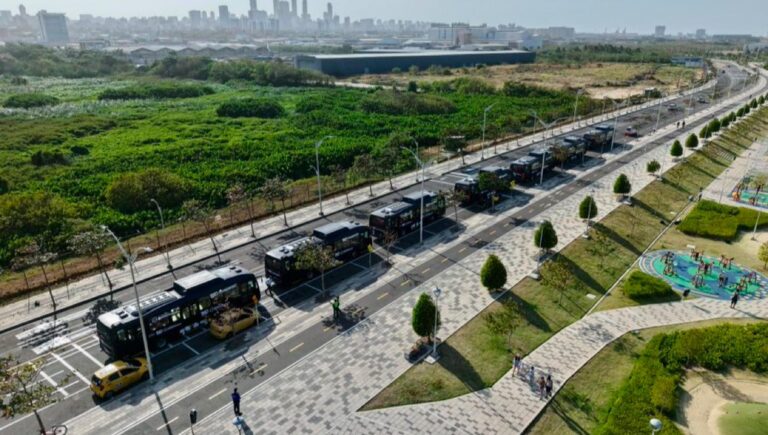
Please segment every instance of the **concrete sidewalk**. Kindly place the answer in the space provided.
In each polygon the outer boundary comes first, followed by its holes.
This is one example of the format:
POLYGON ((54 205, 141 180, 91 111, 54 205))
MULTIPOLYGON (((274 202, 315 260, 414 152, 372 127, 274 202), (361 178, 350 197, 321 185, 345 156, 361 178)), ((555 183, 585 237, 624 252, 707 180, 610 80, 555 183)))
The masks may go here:
MULTIPOLYGON (((0 306, 0 331, 8 330, 18 325, 51 315, 52 305, 47 294, 41 293, 32 297, 0 306)), ((108 293, 107 283, 102 274, 97 274, 52 290, 60 311, 108 293)), ((204 239, 190 245, 172 250, 169 254, 175 269, 215 256, 210 240, 204 239)), ((217 235, 214 239, 221 253, 253 242, 249 224, 217 235)), ((141 282, 168 273, 165 254, 140 259, 136 264, 136 279, 141 282)), ((555 134, 562 134, 584 127, 613 119, 613 115, 622 116, 657 104, 659 100, 593 117, 555 129, 555 134)), ((289 226, 295 226, 317 219, 320 209, 317 203, 287 213, 289 226)), ((256 222, 257 239, 286 230, 282 215, 256 222)), ((430 166, 426 177, 431 177, 459 170, 463 166, 459 157, 430 166)), ((542 140, 545 132, 541 132, 517 140, 498 143, 497 147, 503 152, 532 144, 542 140)), ((125 266, 122 270, 112 269, 107 272, 116 290, 127 288, 131 283, 129 270, 125 266)), ((323 211, 328 214, 348 208, 345 196, 341 195, 323 202, 323 211)), ((398 176, 392 181, 397 189, 417 184, 419 172, 415 171, 398 176)), ((352 205, 371 200, 368 187, 364 187, 351 192, 349 196, 352 205)), ((373 185, 374 198, 391 193, 388 180, 373 185)), ((481 161, 481 151, 465 155, 466 164, 470 165, 481 161)), ((715 86, 713 81, 703 86, 684 93, 685 95, 715 86)), ((492 156, 493 145, 488 145, 484 153, 486 158, 492 156)), ((677 96, 661 99, 666 101, 677 96)))

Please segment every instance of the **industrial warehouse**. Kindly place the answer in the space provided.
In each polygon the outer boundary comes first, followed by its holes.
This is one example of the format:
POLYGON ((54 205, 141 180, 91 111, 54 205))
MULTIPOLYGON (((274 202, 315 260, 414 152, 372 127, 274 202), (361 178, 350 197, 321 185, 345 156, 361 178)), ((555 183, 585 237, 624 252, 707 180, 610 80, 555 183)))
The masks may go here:
POLYGON ((296 57, 296 67, 315 70, 333 76, 348 76, 362 74, 388 73, 396 68, 405 71, 414 65, 420 69, 426 69, 432 66, 453 67, 471 67, 480 64, 491 65, 525 63, 530 63, 534 61, 535 53, 519 50, 506 50, 502 51, 429 51, 374 53, 366 53, 339 55, 309 55, 296 57))

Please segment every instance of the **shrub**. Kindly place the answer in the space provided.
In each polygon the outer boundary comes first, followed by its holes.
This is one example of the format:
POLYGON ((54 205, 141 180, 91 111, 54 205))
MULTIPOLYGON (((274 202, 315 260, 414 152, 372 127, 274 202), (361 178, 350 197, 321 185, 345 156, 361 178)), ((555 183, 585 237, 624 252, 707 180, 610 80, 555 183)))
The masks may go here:
POLYGON ((622 173, 617 178, 614 183, 613 188, 613 193, 621 195, 628 195, 631 191, 631 184, 627 176, 622 173))
POLYGON ((507 272, 501 260, 496 255, 489 255, 484 264, 481 270, 480 276, 482 285, 490 291, 495 291, 503 288, 507 280, 507 272))
POLYGON ((579 206, 579 219, 591 219, 597 216, 598 212, 598 208, 596 202, 592 196, 586 196, 582 201, 579 206))
MULTIPOLYGON (((746 208, 742 208, 719 204, 708 200, 704 200, 699 202, 678 226, 679 230, 688 235, 698 236, 717 240, 730 241, 737 237, 739 230, 747 230, 752 228, 758 216, 756 211, 746 208)), ((768 223, 768 217, 762 215, 757 226, 761 227, 768 223)))
POLYGON ((364 98, 361 102, 361 108, 364 112, 394 115, 437 115, 454 113, 457 109, 454 103, 445 99, 432 95, 422 95, 410 93, 402 93, 394 91, 380 91, 364 98))
POLYGON ((217 115, 221 117, 246 117, 269 118, 277 118, 283 116, 285 112, 284 108, 276 101, 262 98, 248 98, 229 101, 222 104, 217 108, 217 115))
POLYGON ((0 195, 2 195, 10 191, 10 184, 6 178, 2 177, 0 177, 0 195))
POLYGON ((147 169, 142 171, 122 174, 107 187, 105 195, 108 204, 115 209, 124 213, 133 213, 151 208, 150 199, 154 199, 165 208, 178 207, 187 197, 189 189, 186 180, 176 175, 160 169, 147 169))
POLYGON ((55 97, 43 94, 35 93, 27 93, 25 94, 19 94, 8 97, 3 104, 4 107, 11 108, 20 108, 27 109, 31 108, 49 106, 58 104, 59 100, 55 97))
POLYGON ((675 296, 676 294, 668 283, 662 279, 654 277, 640 271, 634 271, 624 282, 622 288, 623 293, 628 297, 634 300, 639 300, 668 297, 675 296))
MULTIPOLYGON (((697 136, 694 134, 690 134, 686 140, 685 142, 685 146, 690 149, 695 148, 699 145, 699 141, 697 136)), ((679 145, 679 141, 675 141, 678 143, 679 145)))
POLYGON ((648 162, 646 166, 646 171, 651 174, 655 174, 656 172, 660 170, 661 166, 659 162, 657 160, 653 160, 649 162, 648 162))
POLYGON ((672 145, 670 149, 670 155, 676 158, 680 157, 683 153, 683 149, 682 146, 678 140, 676 140, 672 145))
POLYGON ((170 83, 168 84, 157 84, 137 86, 133 86, 116 89, 108 89, 101 92, 98 97, 99 100, 121 100, 144 99, 161 99, 194 98, 214 93, 213 89, 207 86, 197 85, 189 85, 170 83))
POLYGON ((39 150, 32 154, 31 159, 31 163, 35 166, 39 167, 44 166, 60 164, 66 164, 68 163, 67 159, 61 151, 57 150, 39 150))
POLYGON ((558 238, 555 230, 551 222, 547 220, 541 223, 537 229, 534 234, 534 245, 538 248, 548 250, 556 246, 558 242, 558 238))
POLYGON ((664 375, 656 378, 651 389, 651 403, 658 409, 669 416, 673 416, 677 405, 677 378, 674 376, 668 375, 664 375))

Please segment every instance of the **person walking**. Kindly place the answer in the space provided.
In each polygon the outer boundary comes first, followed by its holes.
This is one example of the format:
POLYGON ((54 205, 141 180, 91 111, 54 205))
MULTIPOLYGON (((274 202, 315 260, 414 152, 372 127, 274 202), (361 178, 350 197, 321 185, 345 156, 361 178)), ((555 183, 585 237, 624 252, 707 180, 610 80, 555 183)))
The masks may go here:
POLYGON ((546 384, 546 397, 549 398, 552 396, 553 386, 553 381, 550 373, 547 375, 546 384))
POLYGON ((521 358, 519 354, 516 354, 513 359, 513 375, 517 373, 519 373, 520 370, 521 358))
POLYGON ((546 382, 544 376, 540 376, 538 381, 539 395, 540 400, 542 400, 545 398, 546 390, 546 382))
POLYGON ((235 416, 238 417, 241 415, 240 406, 240 402, 241 398, 238 392, 237 388, 234 388, 233 392, 231 395, 232 400, 234 409, 235 416))
POLYGON ((730 308, 734 309, 735 308, 739 298, 739 292, 738 290, 734 292, 732 297, 731 300, 730 308))
POLYGON ((535 386, 535 367, 533 366, 531 366, 528 375, 528 380, 531 387, 535 386))
POLYGON ((333 300, 332 298, 331 304, 333 311, 333 320, 336 321, 340 318, 341 314, 340 307, 340 300, 339 296, 336 296, 333 300))

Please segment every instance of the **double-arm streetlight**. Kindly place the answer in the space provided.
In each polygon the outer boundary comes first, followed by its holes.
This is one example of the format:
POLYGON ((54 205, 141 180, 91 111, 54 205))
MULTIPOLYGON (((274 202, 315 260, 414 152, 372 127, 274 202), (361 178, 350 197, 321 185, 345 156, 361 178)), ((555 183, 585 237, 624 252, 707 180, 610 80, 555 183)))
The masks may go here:
MULTIPOLYGON (((485 137, 486 133, 487 113, 498 103, 493 103, 485 108, 483 112, 483 124, 482 131, 481 154, 481 160, 485 160, 484 159, 485 137)), ((496 152, 496 147, 494 144, 494 155, 496 152)))
POLYGON ((320 212, 319 210, 319 215, 324 216, 323 206, 322 199, 321 176, 319 162, 319 149, 325 140, 335 137, 333 135, 329 135, 324 137, 315 144, 316 165, 315 169, 317 178, 318 193, 320 212))
POLYGON ((113 237, 119 249, 125 260, 129 265, 132 283, 141 330, 144 349, 147 362, 150 380, 154 380, 153 367, 151 361, 151 356, 149 350, 148 341, 138 290, 135 275, 134 263, 140 253, 148 253, 152 251, 151 248, 146 247, 142 248, 135 254, 130 254, 125 250, 117 236, 106 226, 101 226, 103 231, 113 237))
POLYGON ((412 154, 412 155, 421 169, 421 188, 420 211, 420 244, 423 244, 424 218, 424 192, 425 170, 425 165, 416 153, 412 150, 405 147, 401 148, 405 150, 412 154))
MULTIPOLYGON (((171 272, 174 278, 176 278, 174 269, 172 265, 168 248, 166 242, 161 246, 160 240, 159 229, 155 231, 159 250, 164 248, 167 265, 167 267, 171 272)), ((163 212, 161 207, 159 203, 153 198, 149 201, 156 206, 159 214, 161 224, 161 228, 164 232, 165 229, 163 212)))

